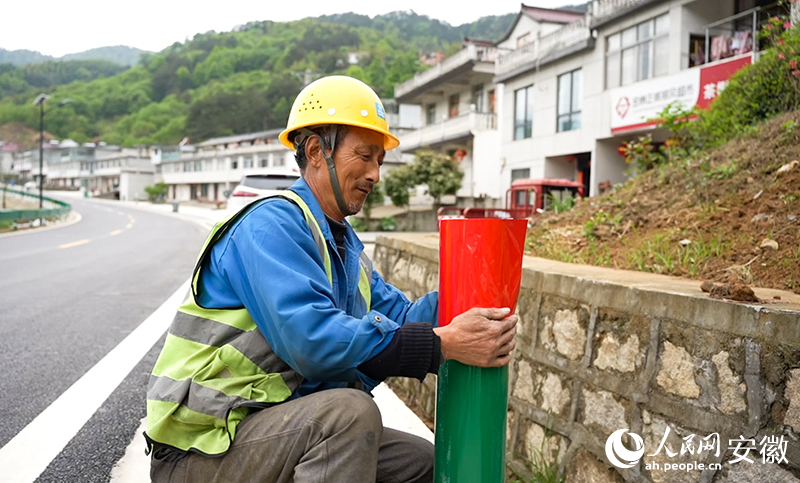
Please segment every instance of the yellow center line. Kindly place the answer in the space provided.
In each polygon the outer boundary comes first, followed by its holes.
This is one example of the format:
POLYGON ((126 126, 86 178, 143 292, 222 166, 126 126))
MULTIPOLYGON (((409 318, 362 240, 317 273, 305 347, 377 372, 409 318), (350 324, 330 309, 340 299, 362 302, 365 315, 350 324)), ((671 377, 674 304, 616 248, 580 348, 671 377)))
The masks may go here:
POLYGON ((132 224, 128 224, 126 227, 126 228, 130 229, 134 226, 132 224))
POLYGON ((91 239, 85 239, 81 240, 69 243, 63 244, 59 246, 60 249, 64 249, 82 245, 90 243, 91 239))
POLYGON ((118 234, 122 233, 122 230, 117 230, 113 231, 109 234, 112 236, 118 235, 118 234))

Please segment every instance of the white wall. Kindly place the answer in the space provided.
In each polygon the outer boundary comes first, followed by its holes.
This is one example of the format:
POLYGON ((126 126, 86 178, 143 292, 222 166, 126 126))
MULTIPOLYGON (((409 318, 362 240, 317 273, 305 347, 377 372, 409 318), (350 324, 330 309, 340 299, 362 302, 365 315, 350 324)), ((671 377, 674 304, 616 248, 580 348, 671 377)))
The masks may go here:
POLYGON ((154 175, 151 173, 125 172, 120 174, 120 201, 141 200, 147 200, 147 195, 144 188, 154 184, 154 175))
POLYGON ((474 167, 473 189, 474 195, 478 197, 485 195, 492 198, 501 198, 503 193, 501 180, 499 174, 499 168, 501 164, 501 133, 497 130, 488 130, 474 133, 473 146, 473 169, 474 167))
POLYGON ((530 32, 530 40, 533 41, 538 33, 542 28, 542 24, 541 24, 526 14, 522 13, 518 22, 508 39, 497 45, 501 49, 512 50, 516 49, 518 38, 526 33, 530 32))
MULTIPOLYGON (((583 152, 592 152, 592 169, 589 194, 596 195, 598 182, 622 182, 625 178, 624 172, 628 167, 616 149, 625 137, 613 137, 611 133, 611 100, 605 89, 605 53, 607 37, 639 23, 669 12, 670 20, 668 76, 676 74, 688 66, 689 33, 702 33, 702 26, 733 14, 734 0, 673 0, 655 5, 606 26, 598 31, 593 48, 506 81, 498 91, 498 124, 501 141, 501 192, 508 188, 512 169, 530 168, 533 178, 552 176, 575 178, 575 170, 568 176, 569 167, 553 163, 558 157, 583 152), (582 69, 583 97, 581 129, 557 133, 557 77, 578 68, 582 69), (531 139, 513 140, 515 90, 534 85, 534 113, 531 139)), ((504 44, 512 49, 524 26, 532 27, 520 21, 512 35, 504 44)))

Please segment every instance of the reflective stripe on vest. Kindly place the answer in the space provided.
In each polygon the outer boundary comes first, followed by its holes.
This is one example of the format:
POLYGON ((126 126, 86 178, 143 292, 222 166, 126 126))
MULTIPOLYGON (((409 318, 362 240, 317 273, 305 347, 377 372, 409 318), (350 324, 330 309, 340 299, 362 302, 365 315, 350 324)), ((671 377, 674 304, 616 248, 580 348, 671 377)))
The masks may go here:
MULTIPOLYGON (((164 346, 152 372, 147 392, 148 443, 153 443, 209 455, 222 455, 229 449, 239 423, 254 408, 262 408, 285 401, 302 383, 302 377, 276 355, 244 307, 213 309, 199 306, 198 287, 202 266, 216 243, 241 217, 261 200, 257 200, 230 217, 214 226, 206 240, 194 270, 190 295, 178 311, 169 329, 164 346)), ((327 278, 332 285, 331 257, 321 228, 305 202, 295 192, 285 191, 278 195, 300 206, 322 258, 327 278)), ((368 313, 371 305, 372 262, 362 253, 360 257, 359 292, 368 313)))

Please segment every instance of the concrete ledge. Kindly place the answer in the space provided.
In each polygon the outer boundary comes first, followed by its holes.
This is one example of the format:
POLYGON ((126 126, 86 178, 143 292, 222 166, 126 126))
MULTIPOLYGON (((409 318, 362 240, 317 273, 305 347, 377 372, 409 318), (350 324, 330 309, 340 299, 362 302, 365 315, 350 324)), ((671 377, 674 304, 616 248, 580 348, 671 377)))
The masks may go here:
MULTIPOLYGON (((724 471, 708 470, 682 474, 681 482, 748 481, 740 466, 726 464, 732 453, 723 449, 730 438, 788 437, 787 466, 764 465, 759 481, 778 481, 788 469, 800 476, 800 450, 791 449, 800 430, 800 295, 772 289, 754 289, 764 303, 748 304, 712 299, 700 290, 700 282, 660 275, 564 263, 525 256, 517 314, 521 317, 510 375, 508 442, 509 466, 524 477, 524 462, 540 457, 531 448, 540 448, 544 439, 555 449, 543 457, 566 471, 568 481, 672 481, 662 472, 646 469, 648 463, 724 463, 724 471), (643 437, 647 455, 630 469, 612 468, 605 455, 605 441, 613 431, 625 428, 643 437), (721 454, 681 454, 674 457, 654 453, 666 434, 669 451, 680 452, 683 438, 692 433, 701 438, 716 433, 721 443, 721 454)), ((374 262, 386 280, 414 298, 438 287, 438 234, 399 233, 377 237, 374 262)), ((389 381, 409 404, 434 419, 435 381, 429 376, 423 385, 389 381)))

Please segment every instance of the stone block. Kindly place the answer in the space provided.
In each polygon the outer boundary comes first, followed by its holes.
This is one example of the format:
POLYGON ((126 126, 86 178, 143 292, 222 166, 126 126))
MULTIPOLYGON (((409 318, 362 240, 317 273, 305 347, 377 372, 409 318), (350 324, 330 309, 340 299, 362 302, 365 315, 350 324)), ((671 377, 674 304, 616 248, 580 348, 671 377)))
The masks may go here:
POLYGON ((585 386, 582 392, 582 424, 588 427, 595 426, 600 429, 598 436, 603 440, 616 430, 630 427, 626 417, 626 408, 627 402, 621 402, 611 393, 602 390, 594 391, 585 386))
POLYGON ((717 372, 717 385, 720 397, 720 401, 717 405, 717 409, 725 414, 732 415, 747 410, 745 401, 746 385, 742 380, 740 376, 736 375, 731 369, 728 362, 730 357, 728 351, 722 351, 711 357, 717 372))
POLYGON ((519 360, 517 374, 512 393, 513 396, 541 409, 563 417, 567 417, 570 407, 572 381, 557 373, 546 370, 539 366, 532 366, 527 360, 519 360))
POLYGON ((660 368, 657 377, 657 384, 669 393, 688 398, 698 398, 700 395, 700 387, 695 380, 695 362, 693 357, 689 354, 685 348, 674 345, 667 339, 663 345, 663 351, 661 355, 660 368))
POLYGON ((795 369, 790 371, 786 384, 784 394, 784 398, 788 400, 789 404, 788 409, 785 414, 783 424, 791 426, 795 432, 800 432, 800 369, 795 369))
POLYGON ((534 385, 532 369, 530 363, 524 360, 519 360, 517 368, 516 380, 513 387, 512 395, 533 405, 537 404, 534 395, 534 385))
POLYGON ((619 473, 605 464, 590 453, 586 451, 580 451, 568 464, 565 476, 565 483, 623 483, 623 479, 619 473))
POLYGON ((538 314, 538 298, 535 292, 528 290, 521 290, 517 306, 517 313, 520 319, 517 328, 517 337, 522 339, 527 344, 533 343, 533 337, 536 326, 536 318, 538 314))
MULTIPOLYGON (((714 451, 705 450, 699 452, 695 449, 693 454, 687 449, 681 455, 682 445, 692 444, 696 449, 701 440, 709 435, 696 433, 644 411, 643 416, 644 427, 643 434, 645 452, 642 461, 642 473, 648 476, 653 483, 696 483, 700 481, 701 471, 697 470, 689 471, 679 469, 664 471, 665 464, 698 463, 708 463, 710 458, 714 456, 714 451), (649 464, 651 469, 647 469, 649 464)), ((724 453, 726 441, 720 440, 720 451, 724 453)))
POLYGON ((590 318, 589 307, 574 300, 544 294, 539 312, 540 327, 538 344, 547 350, 556 352, 570 360, 577 361, 581 359, 585 353, 588 327, 590 318))
POLYGON ((514 449, 516 453, 522 455, 530 462, 539 466, 546 465, 557 465, 561 457, 566 450, 569 444, 568 439, 557 433, 550 431, 544 427, 530 420, 524 419, 519 422, 520 426, 519 428, 518 443, 514 449))
POLYGON ((723 470, 719 473, 719 477, 715 481, 715 483, 788 483, 800 483, 800 480, 794 476, 789 472, 774 464, 763 464, 757 460, 752 464, 745 462, 738 463, 734 465, 723 465, 723 470))
POLYGON ((614 371, 622 374, 635 372, 643 367, 645 360, 650 337, 649 322, 647 318, 640 316, 632 316, 621 312, 603 308, 599 312, 594 334, 593 349, 594 357, 593 365, 599 369, 606 371, 614 371))

